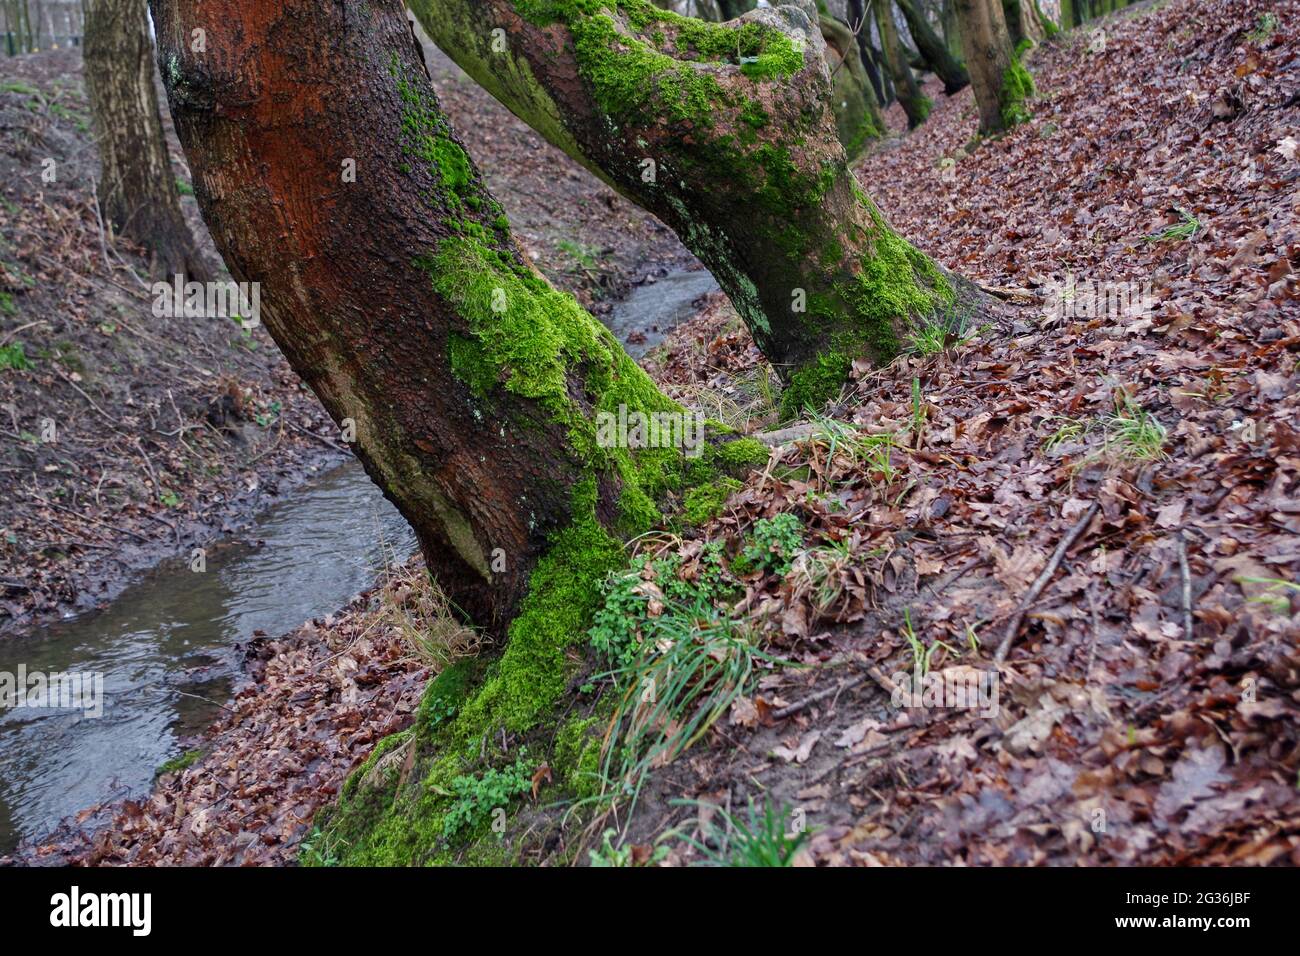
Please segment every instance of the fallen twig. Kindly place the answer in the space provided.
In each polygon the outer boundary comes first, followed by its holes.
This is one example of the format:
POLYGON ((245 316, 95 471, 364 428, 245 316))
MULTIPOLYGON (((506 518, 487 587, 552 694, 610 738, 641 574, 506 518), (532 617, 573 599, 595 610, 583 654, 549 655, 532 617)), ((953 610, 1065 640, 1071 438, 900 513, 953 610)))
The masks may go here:
POLYGON ((1046 566, 1022 599, 994 656, 994 663, 1000 665, 1004 662, 1017 635, 1028 607, 1035 601, 1058 569, 1067 551, 1089 525, 1100 509, 1100 503, 1094 502, 1080 519, 1063 538, 1046 566))

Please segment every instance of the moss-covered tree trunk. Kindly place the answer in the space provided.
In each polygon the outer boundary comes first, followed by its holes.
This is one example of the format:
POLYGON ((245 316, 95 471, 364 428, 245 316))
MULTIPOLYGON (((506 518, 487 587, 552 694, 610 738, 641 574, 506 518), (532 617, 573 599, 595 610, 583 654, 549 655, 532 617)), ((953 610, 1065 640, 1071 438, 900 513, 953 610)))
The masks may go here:
POLYGON ((681 446, 637 450, 597 433, 596 414, 678 412, 600 324, 536 273, 514 241, 506 218, 440 110, 399 0, 323 5, 310 0, 153 0, 163 74, 201 208, 230 271, 238 280, 261 283, 262 319, 287 359, 344 429, 354 428, 356 452, 369 474, 414 528, 431 571, 455 604, 491 633, 509 632, 513 653, 535 656, 539 680, 554 679, 566 643, 582 633, 582 616, 603 573, 619 559, 621 535, 645 529, 656 519, 656 500, 685 467, 681 446), (192 53, 188 39, 196 27, 207 31, 206 53, 192 53))
POLYGON ((1025 101, 1033 92, 1032 80, 1021 65, 1012 46, 1000 0, 953 0, 959 20, 965 60, 980 114, 979 131, 984 134, 997 133, 1021 122, 1028 117, 1025 101))
POLYGON ((894 21, 891 0, 872 0, 872 6, 886 64, 894 83, 896 93, 907 117, 909 128, 914 128, 924 122, 932 106, 931 102, 921 91, 902 48, 894 21))
POLYGON ((905 18, 911 36, 928 68, 943 81, 946 94, 952 95, 971 83, 967 71, 936 33, 914 0, 896 0, 905 18))
POLYGON ((103 215, 118 233, 142 245, 151 255, 151 273, 157 278, 183 274, 196 281, 208 278, 209 268, 197 251, 180 207, 179 195, 163 135, 154 80, 153 47, 148 31, 146 0, 88 0, 86 11, 84 46, 84 78, 102 165, 96 194, 103 215))
POLYGON ((890 359, 917 323, 951 320, 960 300, 969 301, 972 288, 947 274, 894 233, 854 179, 838 136, 817 14, 811 2, 755 10, 740 20, 717 25, 668 13, 643 0, 414 0, 412 8, 437 44, 516 114, 599 176, 667 223, 717 278, 753 334, 756 343, 788 383, 787 408, 820 402, 837 391, 855 358, 890 359))

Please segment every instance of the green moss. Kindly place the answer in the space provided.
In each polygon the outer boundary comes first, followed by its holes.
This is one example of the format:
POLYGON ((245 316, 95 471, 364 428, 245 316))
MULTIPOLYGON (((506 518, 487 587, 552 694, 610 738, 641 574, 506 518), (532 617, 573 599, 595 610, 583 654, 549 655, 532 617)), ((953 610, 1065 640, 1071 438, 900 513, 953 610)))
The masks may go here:
POLYGON ((688 525, 695 526, 701 525, 721 514, 728 498, 742 487, 741 482, 733 478, 725 477, 713 482, 693 488, 684 497, 683 516, 688 525))
POLYGON ((1012 61, 1004 75, 999 95, 999 101, 1001 105, 1001 119, 1005 128, 1010 128, 1028 120, 1031 115, 1026 101, 1036 93, 1032 77, 1020 62, 1017 55, 1012 61))
POLYGON ((573 37, 575 53, 584 78, 590 83, 601 109, 615 121, 626 122, 639 117, 664 115, 708 126, 714 107, 724 96, 715 76, 697 64, 731 64, 752 80, 761 81, 791 76, 803 68, 803 53, 784 32, 755 22, 729 26, 681 16, 643 0, 522 0, 514 5, 520 14, 536 25, 565 24, 573 37))
POLYGON ((851 359, 846 355, 828 351, 821 353, 813 363, 795 371, 781 396, 780 412, 783 418, 788 420, 800 416, 807 409, 817 409, 839 393, 851 370, 851 359))
POLYGON ((591 796, 600 791, 601 771, 600 759, 603 740, 600 730, 602 721, 596 716, 585 717, 577 716, 570 719, 561 725, 556 735, 551 765, 559 783, 578 799, 591 796))
POLYGON ((202 758, 204 752, 200 749, 193 749, 186 752, 165 762, 158 767, 155 773, 156 777, 165 774, 179 772, 188 768, 202 758))

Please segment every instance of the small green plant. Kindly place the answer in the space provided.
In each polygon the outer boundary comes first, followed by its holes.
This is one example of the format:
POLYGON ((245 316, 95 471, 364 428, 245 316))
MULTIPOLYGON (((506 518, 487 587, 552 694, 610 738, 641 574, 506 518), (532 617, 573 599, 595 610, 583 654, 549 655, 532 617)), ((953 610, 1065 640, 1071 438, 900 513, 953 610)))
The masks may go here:
POLYGON ((611 867, 630 868, 639 865, 648 866, 660 862, 668 855, 669 849, 665 846, 656 847, 649 859, 639 864, 635 861, 634 851, 631 846, 616 846, 613 841, 617 836, 617 831, 611 828, 604 831, 602 835, 602 845, 597 849, 588 851, 590 865, 594 867, 611 867))
POLYGON ((748 542, 743 548, 737 562, 744 568, 762 570, 782 576, 788 572, 795 556, 803 548, 803 525, 797 515, 788 512, 756 521, 748 542))
POLYGON ((17 81, 7 81, 0 85, 0 92, 11 93, 30 96, 35 95, 39 95, 39 90, 27 84, 17 81))
POLYGON ((317 825, 300 844, 298 853, 300 862, 304 865, 322 867, 338 867, 341 863, 341 857, 339 853, 339 842, 332 839, 317 825))
POLYGON ((513 764, 502 769, 489 768, 477 776, 458 776, 451 782, 451 795, 456 800, 445 813, 443 820, 443 837, 450 843, 463 831, 475 829, 488 821, 495 810, 505 808, 517 797, 530 791, 532 785, 530 761, 522 754, 513 764))
POLYGON ((1279 20, 1276 14, 1270 11, 1260 15, 1254 28, 1246 35, 1248 40, 1257 44, 1265 42, 1271 38, 1279 26, 1279 20))
POLYGON ((11 316, 17 313, 17 308, 12 293, 5 291, 0 291, 0 313, 11 316))
POLYGON ((1291 610, 1291 603, 1294 596, 1300 596, 1300 584, 1283 579, 1247 576, 1242 576, 1235 579, 1238 583, 1264 585, 1264 590, 1248 598, 1248 603, 1262 604, 1274 613, 1289 614, 1291 610))
POLYGON ((170 508, 177 508, 181 505, 181 500, 177 493, 171 489, 163 488, 159 495, 160 502, 170 508))
POLYGON ((914 444, 918 441, 924 429, 928 416, 928 407, 923 398, 919 377, 913 377, 911 387, 912 431, 914 444))
POLYGON ((0 370, 6 370, 10 369, 21 370, 32 368, 30 361, 26 357, 24 345, 20 342, 16 342, 0 348, 0 370))
POLYGON ((1079 441, 1085 437, 1091 426, 1080 420, 1062 416, 1055 416, 1048 421, 1060 423, 1056 429, 1043 443, 1044 450, 1051 451, 1062 445, 1079 441))
POLYGON ((1202 223, 1190 212, 1182 207, 1176 206, 1175 208, 1182 218, 1180 222, 1144 237, 1145 241, 1153 243, 1157 242, 1190 240, 1196 236, 1202 227, 1202 223))
POLYGON ((1151 461, 1166 458, 1164 450, 1168 437, 1167 430, 1156 418, 1144 409, 1126 393, 1121 391, 1117 397, 1115 411, 1103 424, 1105 432, 1105 453, 1120 460, 1151 461))
POLYGON ((159 766, 155 773, 155 777, 170 773, 180 772, 188 768, 202 758, 204 752, 199 749, 194 749, 170 759, 159 766))
POLYGON ((714 618, 718 607, 739 590, 739 585, 726 568, 722 557, 723 543, 711 540, 703 546, 688 575, 679 574, 683 561, 679 554, 671 553, 659 556, 638 555, 624 572, 612 574, 605 583, 603 605, 595 614, 588 635, 592 647, 616 668, 627 668, 640 656, 643 643, 653 639, 659 629, 678 630, 689 627, 693 620, 714 618))
POLYGON ((596 251, 584 245, 568 240, 560 240, 557 244, 558 248, 572 259, 581 268, 589 270, 594 269, 596 265, 596 251))
POLYGON ((177 176, 175 182, 178 192, 182 196, 194 196, 195 192, 191 184, 181 177, 177 176))
POLYGON ((927 649, 915 632, 910 617, 910 608, 906 608, 902 633, 903 637, 907 640, 913 656, 913 668, 915 672, 923 676, 929 673, 935 654, 942 649, 953 655, 957 653, 954 648, 944 642, 935 639, 927 649))
POLYGON ((722 820, 723 826, 710 825, 710 834, 702 842, 683 835, 681 839, 697 850, 704 857, 700 865, 734 867, 791 867, 796 855, 809 836, 806 830, 791 834, 786 834, 784 821, 789 814, 785 811, 779 811, 765 798, 761 813, 750 800, 747 812, 747 819, 743 820, 720 807, 713 807, 716 816, 722 820))

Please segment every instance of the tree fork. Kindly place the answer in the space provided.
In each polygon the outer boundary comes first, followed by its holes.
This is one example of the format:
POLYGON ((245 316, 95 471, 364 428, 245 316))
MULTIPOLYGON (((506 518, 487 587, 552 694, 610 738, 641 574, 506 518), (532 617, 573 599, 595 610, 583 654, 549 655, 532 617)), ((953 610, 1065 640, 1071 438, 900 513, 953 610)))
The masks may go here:
POLYGON ((947 273, 895 234, 855 181, 837 135, 817 15, 811 0, 752 11, 739 20, 717 24, 677 16, 640 0, 413 0, 412 9, 438 45, 518 116, 613 187, 666 222, 718 279, 765 355, 791 387, 784 400, 791 412, 837 393, 855 358, 892 359, 916 324, 955 321, 954 313, 978 298, 971 286, 947 273))

